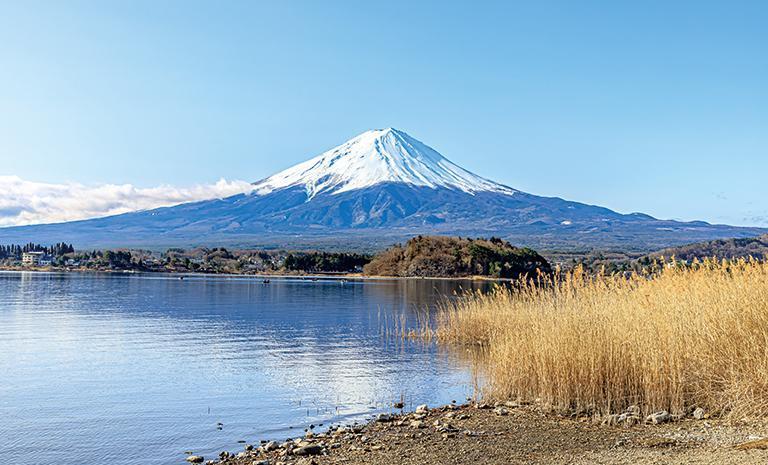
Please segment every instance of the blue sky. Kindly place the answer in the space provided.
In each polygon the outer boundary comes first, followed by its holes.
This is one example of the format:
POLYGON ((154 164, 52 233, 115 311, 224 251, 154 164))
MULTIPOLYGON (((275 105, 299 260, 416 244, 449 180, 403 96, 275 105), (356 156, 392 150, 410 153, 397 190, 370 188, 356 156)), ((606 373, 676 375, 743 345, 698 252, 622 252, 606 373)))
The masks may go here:
POLYGON ((4 2, 0 16, 0 174, 35 183, 131 184, 138 189, 167 184, 176 186, 209 185, 220 179, 254 181, 339 144, 366 129, 392 126, 404 130, 469 170, 525 191, 603 205, 622 212, 642 211, 658 217, 768 226, 768 2, 568 2, 249 2, 141 1, 43 2, 4 2))

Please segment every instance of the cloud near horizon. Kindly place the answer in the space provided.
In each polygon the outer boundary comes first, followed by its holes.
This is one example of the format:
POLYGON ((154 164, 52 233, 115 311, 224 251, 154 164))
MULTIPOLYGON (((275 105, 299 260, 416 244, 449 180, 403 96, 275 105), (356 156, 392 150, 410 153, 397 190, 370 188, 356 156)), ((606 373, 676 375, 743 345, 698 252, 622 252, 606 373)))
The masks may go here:
POLYGON ((130 184, 105 184, 89 186, 77 183, 67 183, 57 184, 28 181, 16 176, 0 176, 0 227, 62 222, 107 216, 135 211, 175 205, 187 202, 225 197, 252 191, 252 185, 246 181, 221 179, 213 184, 202 184, 189 187, 178 187, 167 185, 145 188, 136 187, 130 184))

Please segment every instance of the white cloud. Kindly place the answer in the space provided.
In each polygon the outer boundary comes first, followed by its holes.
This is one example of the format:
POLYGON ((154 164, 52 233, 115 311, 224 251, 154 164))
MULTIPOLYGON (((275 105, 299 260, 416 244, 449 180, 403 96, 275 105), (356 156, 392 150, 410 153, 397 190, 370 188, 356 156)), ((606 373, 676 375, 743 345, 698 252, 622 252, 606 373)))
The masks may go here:
POLYGON ((0 176, 0 227, 21 225, 70 221, 105 216, 178 204, 193 201, 225 197, 251 191, 251 184, 244 181, 229 181, 222 179, 214 184, 205 184, 184 188, 165 185, 147 188, 139 188, 129 184, 120 185, 108 184, 89 186, 76 183, 56 184, 42 183, 24 180, 16 176, 0 176))

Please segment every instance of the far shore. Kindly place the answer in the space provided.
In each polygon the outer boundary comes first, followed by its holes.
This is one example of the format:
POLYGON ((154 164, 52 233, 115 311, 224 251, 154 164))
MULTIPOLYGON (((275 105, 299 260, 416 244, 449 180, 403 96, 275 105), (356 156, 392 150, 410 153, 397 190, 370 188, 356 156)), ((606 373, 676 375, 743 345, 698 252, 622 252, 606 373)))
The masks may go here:
POLYGON ((366 275, 362 273, 338 273, 334 272, 302 273, 232 273, 222 272, 218 273, 187 271, 159 270, 123 270, 82 268, 44 267, 28 267, 0 266, 0 272, 23 272, 46 273, 97 273, 120 274, 166 274, 180 277, 189 276, 226 276, 259 279, 276 279, 287 278, 337 280, 432 280, 465 281, 510 282, 516 281, 511 278, 499 278, 479 275, 450 277, 444 276, 398 276, 366 275))

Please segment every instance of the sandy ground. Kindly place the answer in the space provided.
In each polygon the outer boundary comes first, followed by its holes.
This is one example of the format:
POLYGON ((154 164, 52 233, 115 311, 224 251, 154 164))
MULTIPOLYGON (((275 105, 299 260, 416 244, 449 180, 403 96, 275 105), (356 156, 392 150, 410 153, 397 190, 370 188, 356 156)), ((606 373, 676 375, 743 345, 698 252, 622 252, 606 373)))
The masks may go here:
POLYGON ((347 428, 281 444, 258 444, 250 451, 236 451, 228 457, 205 462, 238 465, 408 464, 716 464, 768 464, 768 443, 756 443, 746 450, 738 449, 736 445, 768 437, 768 423, 731 424, 718 420, 699 420, 689 419, 657 425, 605 426, 590 418, 567 418, 541 412, 531 406, 508 409, 508 415, 499 416, 491 409, 481 409, 467 405, 452 408, 446 407, 430 410, 426 415, 406 414, 387 421, 347 428))

